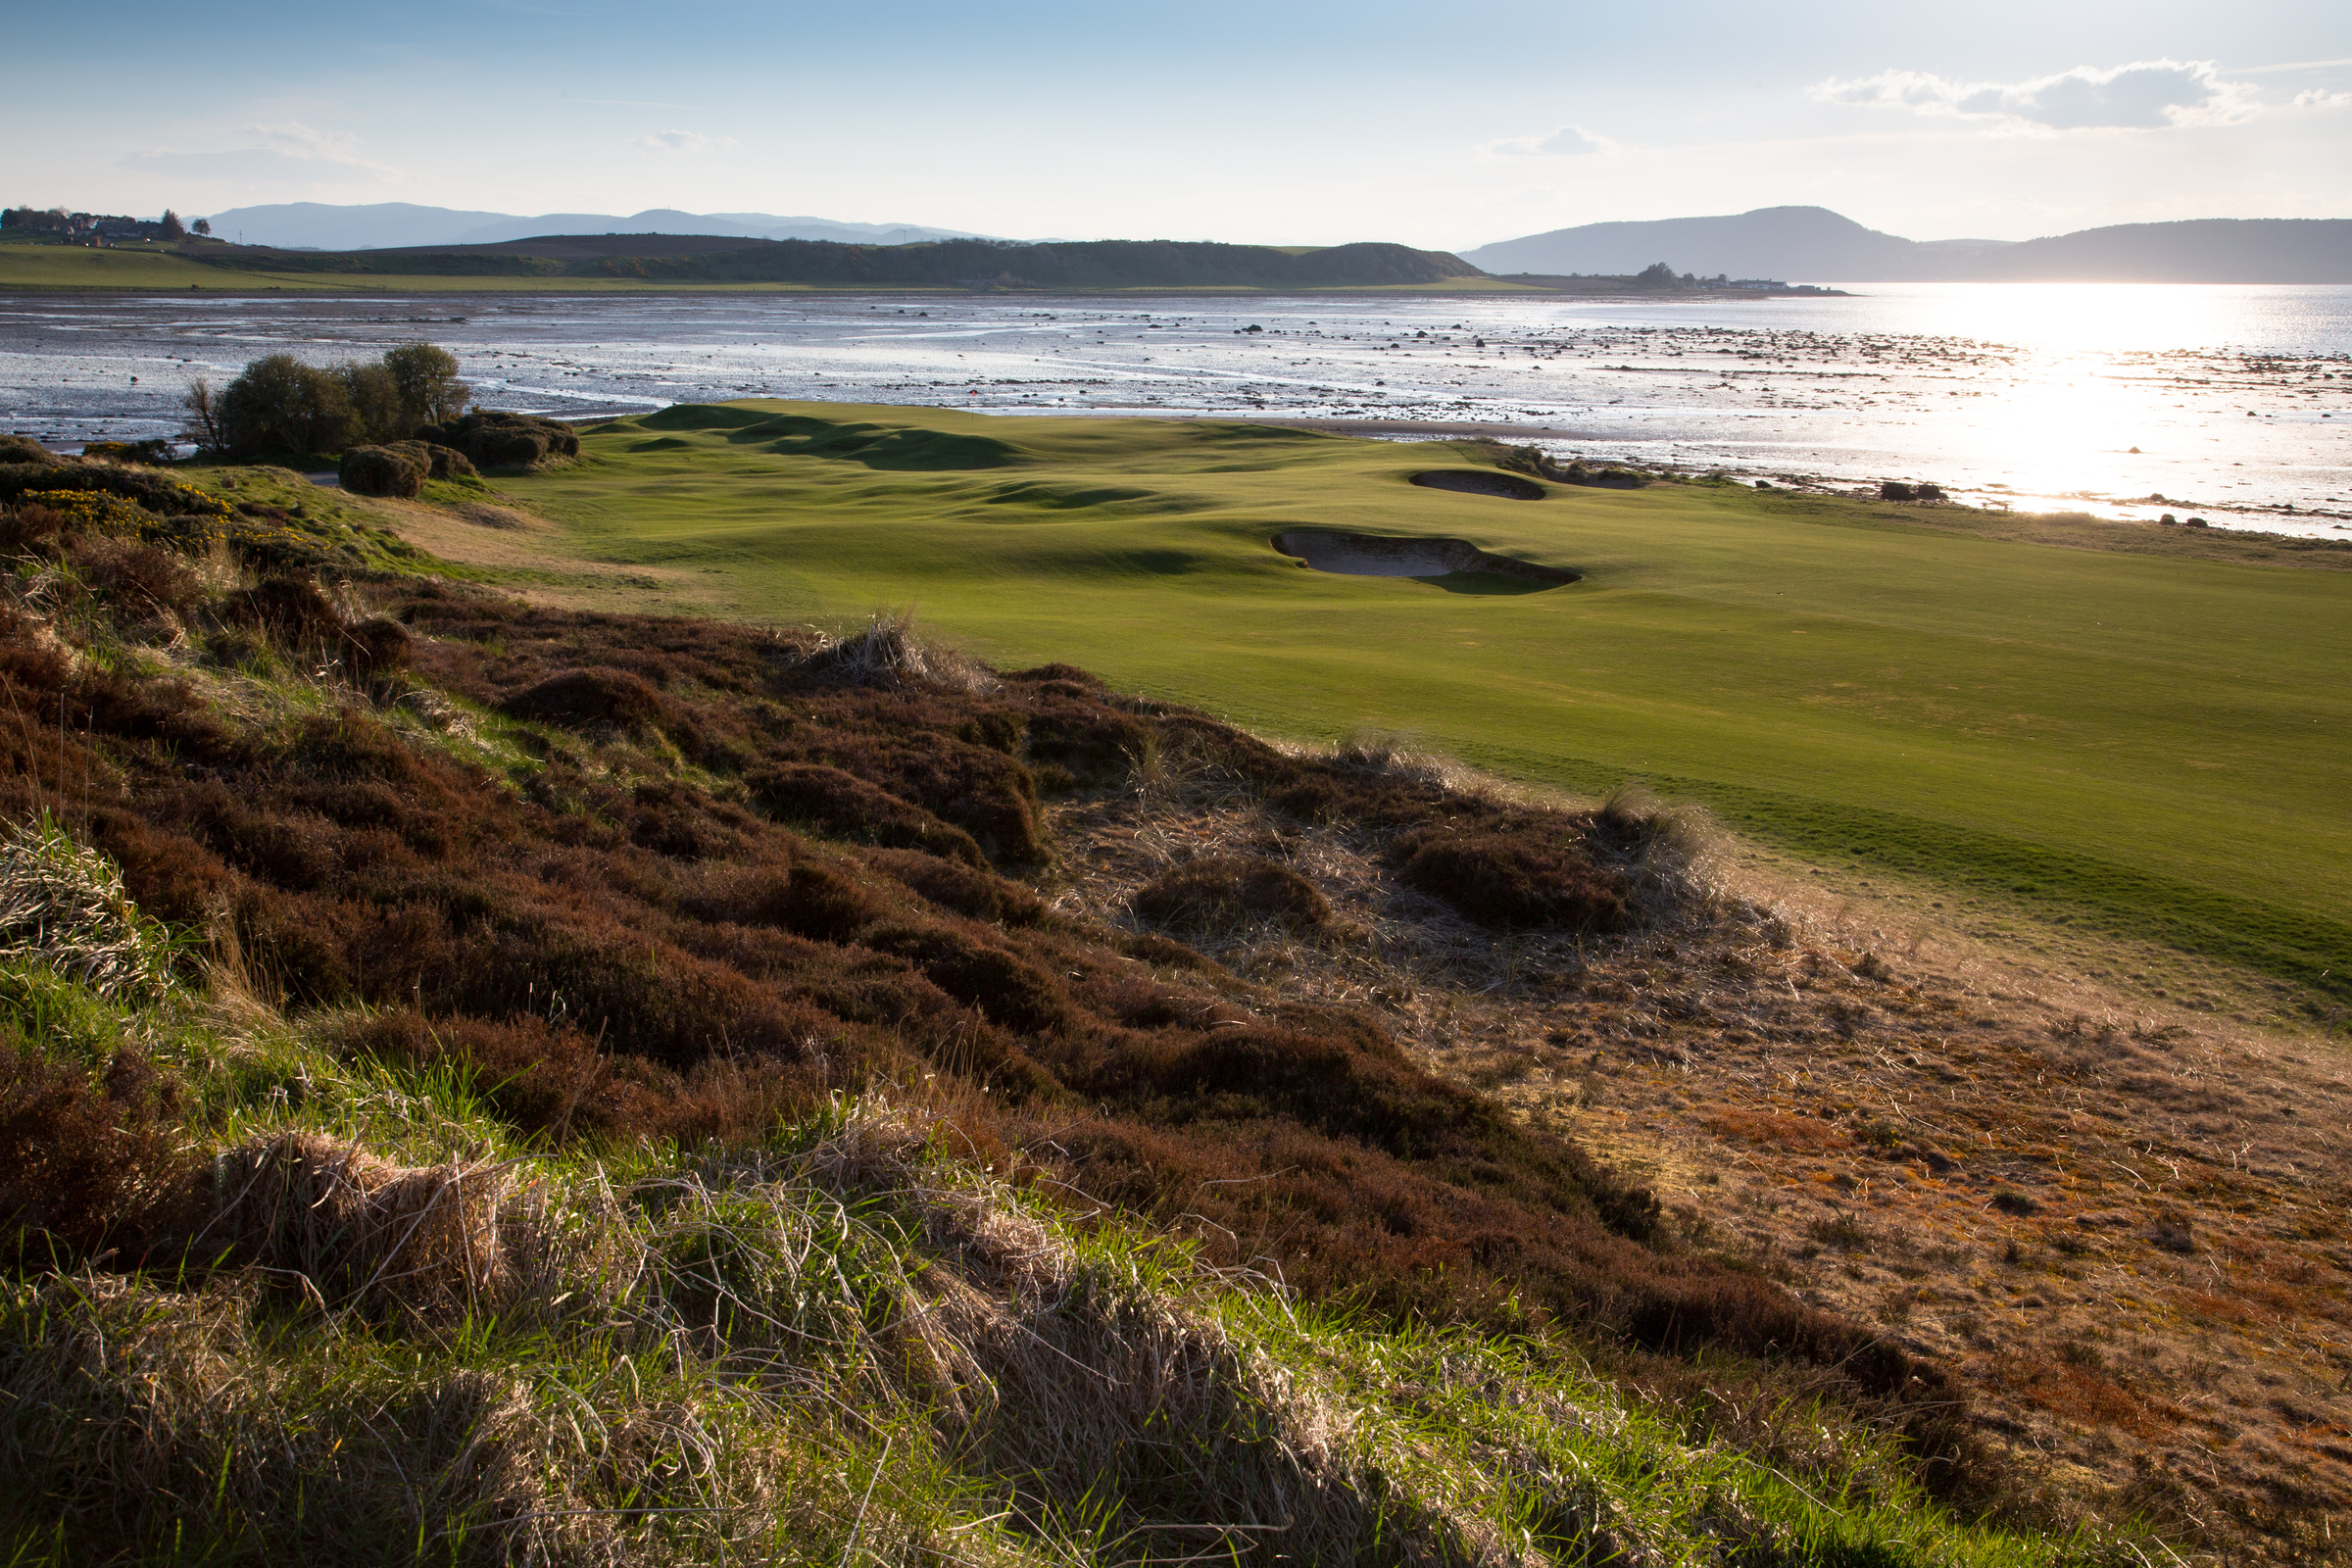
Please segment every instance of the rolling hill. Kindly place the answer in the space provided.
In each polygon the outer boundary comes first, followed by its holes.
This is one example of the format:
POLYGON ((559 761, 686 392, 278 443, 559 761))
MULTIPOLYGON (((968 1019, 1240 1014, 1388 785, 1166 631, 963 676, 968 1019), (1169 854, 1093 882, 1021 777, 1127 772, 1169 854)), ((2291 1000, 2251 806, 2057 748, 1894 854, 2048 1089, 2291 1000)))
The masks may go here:
POLYGON ((1731 216, 1592 223, 1490 244, 1461 252, 1463 259, 1494 274, 1621 274, 1660 262, 1696 274, 1822 280, 2181 282, 2262 284, 2352 282, 2352 220, 2220 220, 2108 226, 2021 242, 1969 239, 1920 242, 1874 230, 1822 207, 1775 207, 1731 216))
POLYGON ((817 239, 848 243, 906 244, 939 239, 975 237, 963 231, 905 223, 858 223, 807 216, 787 217, 756 213, 698 215, 672 209, 653 209, 626 216, 571 213, 525 216, 397 203, 339 205, 304 202, 240 207, 210 216, 215 231, 226 239, 242 235, 244 243, 273 247, 326 250, 491 244, 555 233, 713 235, 760 239, 817 239))

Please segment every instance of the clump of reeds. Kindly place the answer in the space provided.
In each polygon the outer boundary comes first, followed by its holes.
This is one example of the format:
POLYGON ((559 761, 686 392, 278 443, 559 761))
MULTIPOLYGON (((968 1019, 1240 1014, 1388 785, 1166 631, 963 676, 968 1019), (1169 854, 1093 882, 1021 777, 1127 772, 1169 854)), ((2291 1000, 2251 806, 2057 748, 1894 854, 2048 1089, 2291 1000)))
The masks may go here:
POLYGON ((1348 771, 1381 776, 1448 794, 1478 790, 1480 781, 1457 761, 1416 744, 1407 736, 1374 729, 1357 729, 1348 733, 1329 755, 1333 764, 1348 771))
POLYGON ((866 627, 841 638, 823 637, 802 660, 802 668, 808 673, 848 685, 888 687, 905 684, 936 685, 969 693, 987 689, 994 681, 984 665, 917 636, 911 612, 877 613, 866 627))
POLYGON ((211 1171, 215 1213, 196 1243, 226 1248, 333 1305, 354 1305, 376 1315, 450 1316, 501 1296, 508 1277, 496 1219, 506 1181, 500 1168, 486 1160, 406 1168, 320 1137, 290 1134, 220 1154, 211 1171))
POLYGON ((34 957, 111 997, 138 998, 161 993, 171 982, 173 945, 164 928, 143 916, 127 895, 115 863, 93 849, 81 846, 45 812, 17 826, 0 844, 0 959, 34 957))
POLYGON ((1610 793, 1593 816, 1594 836, 1629 881, 1631 902, 1647 924, 1663 924, 1718 911, 1726 897, 1716 866, 1722 835, 1703 808, 1688 803, 1665 804, 1640 784, 1627 783, 1610 793))

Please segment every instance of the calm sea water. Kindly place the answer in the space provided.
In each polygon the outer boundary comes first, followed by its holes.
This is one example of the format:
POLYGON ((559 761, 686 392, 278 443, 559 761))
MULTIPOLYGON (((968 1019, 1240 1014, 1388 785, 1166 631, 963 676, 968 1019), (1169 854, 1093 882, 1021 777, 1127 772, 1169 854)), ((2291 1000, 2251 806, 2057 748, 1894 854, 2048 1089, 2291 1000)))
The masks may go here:
POLYGON ((1281 300, 794 297, 777 295, 211 299, 0 295, 0 426, 60 444, 173 433, 179 397, 198 374, 221 381, 258 355, 285 350, 324 364, 421 337, 451 349, 487 403, 577 417, 748 395, 953 406, 1004 414, 1118 413, 1367 420, 1408 437, 1417 425, 1478 425, 1566 454, 1678 465, 1839 488, 1893 478, 1932 480, 1968 499, 2120 515, 2204 514, 2216 523, 2323 534, 2352 531, 2352 288, 2130 285, 1853 285, 1851 298, 1668 303, 1410 298, 1281 300))

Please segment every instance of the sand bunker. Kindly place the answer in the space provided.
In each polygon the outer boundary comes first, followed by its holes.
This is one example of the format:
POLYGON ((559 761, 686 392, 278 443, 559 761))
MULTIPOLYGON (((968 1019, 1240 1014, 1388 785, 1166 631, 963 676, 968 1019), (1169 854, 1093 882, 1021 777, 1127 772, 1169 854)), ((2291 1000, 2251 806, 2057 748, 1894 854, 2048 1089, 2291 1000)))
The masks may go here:
POLYGON ((1314 529, 1298 529, 1279 534, 1271 541, 1277 552, 1299 560, 1314 569, 1343 574, 1421 578, 1465 573, 1487 574, 1534 586, 1555 586, 1578 581, 1580 572, 1540 565, 1489 553, 1461 539, 1430 537, 1387 537, 1314 529))
POLYGON ((1547 493, 1533 480, 1511 473, 1490 470, 1428 470, 1411 475, 1411 482, 1420 486, 1476 495, 1520 500, 1542 500, 1547 493))

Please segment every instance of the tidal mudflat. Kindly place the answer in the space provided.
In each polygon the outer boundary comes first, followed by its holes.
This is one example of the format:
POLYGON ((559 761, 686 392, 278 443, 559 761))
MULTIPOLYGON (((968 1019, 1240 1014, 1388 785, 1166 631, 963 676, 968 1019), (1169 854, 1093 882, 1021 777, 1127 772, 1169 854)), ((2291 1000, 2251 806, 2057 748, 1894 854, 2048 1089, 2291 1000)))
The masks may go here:
POLYGON ((995 413, 1138 413, 1361 422, 1400 437, 1481 431, 1588 457, 1727 472, 1803 488, 1849 489, 1888 479, 1930 479, 1978 504, 2152 518, 2165 511, 2225 525, 2324 536, 2352 530, 2352 288, 2048 285, 1852 285, 1853 298, 1663 303, 1423 297, 1304 299, 773 296, 588 298, 443 295, 416 299, 0 297, 0 426, 59 444, 171 434, 185 386, 279 349, 333 360, 422 337, 452 350, 489 404, 578 417, 750 396, 957 407, 995 413))

